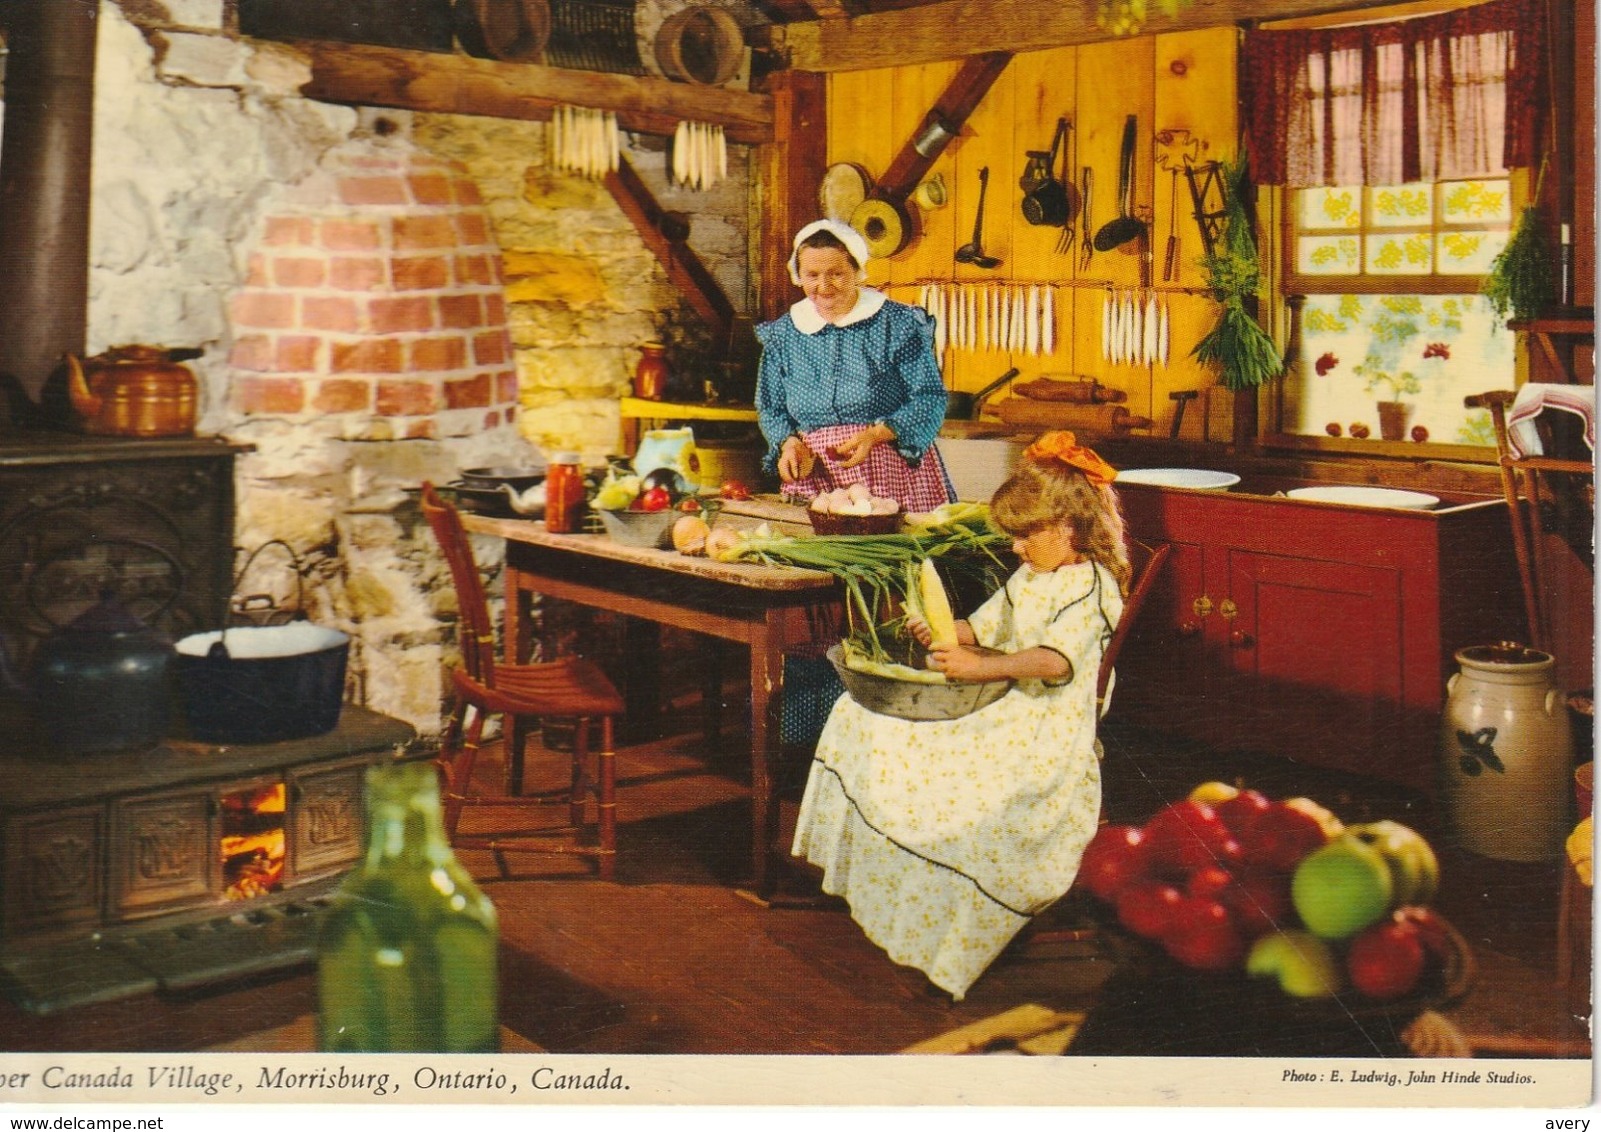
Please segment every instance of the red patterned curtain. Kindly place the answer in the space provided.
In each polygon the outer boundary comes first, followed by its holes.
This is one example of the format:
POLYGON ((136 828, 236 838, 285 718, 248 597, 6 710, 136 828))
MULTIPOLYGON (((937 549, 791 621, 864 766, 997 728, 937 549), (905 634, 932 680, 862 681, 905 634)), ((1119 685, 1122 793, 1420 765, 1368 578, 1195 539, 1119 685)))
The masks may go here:
POLYGON ((1543 0, 1495 0, 1478 6, 1415 19, 1337 28, 1247 32, 1244 43, 1240 83, 1253 175, 1259 183, 1302 187, 1324 185, 1380 185, 1487 175, 1536 163, 1545 99, 1545 25, 1543 0))

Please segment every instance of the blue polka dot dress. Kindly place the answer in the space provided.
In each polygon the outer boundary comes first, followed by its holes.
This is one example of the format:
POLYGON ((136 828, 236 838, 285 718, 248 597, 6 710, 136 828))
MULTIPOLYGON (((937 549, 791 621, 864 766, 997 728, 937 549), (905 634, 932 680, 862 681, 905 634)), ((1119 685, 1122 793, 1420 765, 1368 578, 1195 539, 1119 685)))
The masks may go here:
POLYGON ((824 321, 808 298, 800 301, 784 316, 756 328, 763 350, 757 385, 758 420, 767 443, 763 470, 774 472, 783 440, 800 432, 820 458, 816 474, 786 487, 787 493, 808 498, 823 490, 860 481, 879 495, 897 499, 909 511, 928 510, 955 497, 935 443, 946 413, 947 394, 933 350, 933 322, 924 310, 887 299, 881 292, 863 287, 853 310, 836 324, 824 321), (897 436, 892 445, 878 445, 871 460, 855 469, 842 469, 828 454, 828 447, 853 430, 883 421, 897 436))
POLYGON ((1124 607, 1116 582, 1103 566, 1085 561, 1040 573, 1025 565, 968 619, 978 642, 1009 652, 1035 647, 1052 648, 1071 660, 1075 671, 1066 682, 1022 680, 996 702, 955 720, 914 722, 871 712, 847 695, 837 700, 817 745, 791 851, 823 869, 822 889, 848 900, 852 917, 893 962, 917 968, 959 1001, 1021 928, 1069 889, 1097 825, 1101 789, 1097 757, 1095 685, 1101 656, 1124 607))

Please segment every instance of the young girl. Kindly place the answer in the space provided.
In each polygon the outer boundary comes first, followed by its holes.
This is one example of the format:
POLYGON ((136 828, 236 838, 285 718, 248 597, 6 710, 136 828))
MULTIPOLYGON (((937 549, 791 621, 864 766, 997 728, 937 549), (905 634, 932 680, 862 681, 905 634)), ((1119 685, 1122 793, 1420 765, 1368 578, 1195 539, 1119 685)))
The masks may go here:
MULTIPOLYGON (((837 701, 821 735, 800 810, 792 852, 823 868, 823 891, 844 897, 865 933, 896 962, 919 969, 958 1001, 1020 929, 1069 889, 1098 820, 1101 786, 1095 747, 1095 686, 1100 659, 1121 614, 1130 572, 1110 466, 1064 431, 1039 437, 991 501, 991 520, 1009 535, 1022 564, 1003 586, 957 627, 958 645, 931 650, 930 665, 956 680, 1016 680, 1013 689, 992 704, 957 720, 914 722, 870 712, 845 695, 837 701)), ((926 622, 909 615, 908 627, 926 647, 931 641, 926 622)))

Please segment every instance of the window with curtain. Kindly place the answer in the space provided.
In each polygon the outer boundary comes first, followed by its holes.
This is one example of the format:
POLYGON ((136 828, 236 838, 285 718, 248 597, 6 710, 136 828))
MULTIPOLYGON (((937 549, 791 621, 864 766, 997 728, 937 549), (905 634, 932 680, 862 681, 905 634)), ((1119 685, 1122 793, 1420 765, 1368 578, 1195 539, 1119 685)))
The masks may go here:
POLYGON ((1242 56, 1241 90, 1254 175, 1259 183, 1284 186, 1284 223, 1276 235, 1284 293, 1305 296, 1299 367, 1285 378, 1281 428, 1290 433, 1489 447, 1494 441, 1487 414, 1463 408, 1464 395, 1513 384, 1514 343, 1478 292, 1490 263, 1505 244, 1514 216, 1512 170, 1535 163, 1544 104, 1542 0, 1495 0, 1473 7, 1409 19, 1345 27, 1248 32, 1242 56))

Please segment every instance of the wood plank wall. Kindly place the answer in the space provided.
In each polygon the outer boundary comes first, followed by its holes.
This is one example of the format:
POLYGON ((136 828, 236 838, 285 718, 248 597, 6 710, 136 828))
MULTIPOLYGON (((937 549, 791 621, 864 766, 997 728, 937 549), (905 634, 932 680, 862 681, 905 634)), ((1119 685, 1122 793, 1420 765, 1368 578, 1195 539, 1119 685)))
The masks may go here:
MULTIPOLYGON (((1195 262, 1203 252, 1185 179, 1179 176, 1177 212, 1170 211, 1175 182, 1167 168, 1157 168, 1159 131, 1186 130, 1206 143, 1201 160, 1233 155, 1236 144, 1235 29, 1231 26, 1018 54, 929 173, 943 176, 951 199, 944 208, 919 211, 921 234, 896 256, 870 264, 868 281, 901 301, 917 303, 922 283, 1048 284, 1056 290, 1057 350, 1050 358, 994 349, 948 351, 945 376, 952 390, 974 392, 1015 364, 1025 380, 1042 375, 1092 377, 1128 393, 1128 410, 1155 419, 1157 433, 1165 435, 1174 408, 1169 392, 1213 386, 1216 379, 1189 360, 1189 351, 1217 317, 1195 262), (1048 150, 1058 117, 1066 116, 1075 124, 1066 162, 1076 185, 1083 165, 1093 169, 1094 187, 1089 235, 1117 215, 1119 154, 1125 118, 1138 116, 1133 200, 1138 214, 1149 220, 1153 294, 1168 305, 1172 331, 1168 366, 1113 364, 1101 356, 1101 311, 1108 289, 1142 295, 1139 242, 1081 261, 1084 221, 1070 255, 1056 253, 1058 229, 1029 225, 1022 215, 1020 179, 1029 150, 1048 150), (1003 260, 993 272, 954 262, 955 250, 972 237, 981 169, 991 170, 982 236, 984 251, 1003 260), (1161 280, 1170 215, 1175 215, 1180 254, 1174 280, 1161 280)), ((957 70, 957 63, 939 63, 830 74, 828 81, 828 161, 852 161, 879 177, 957 70)), ((1183 436, 1200 440, 1203 414, 1197 403, 1184 416, 1183 436)))

